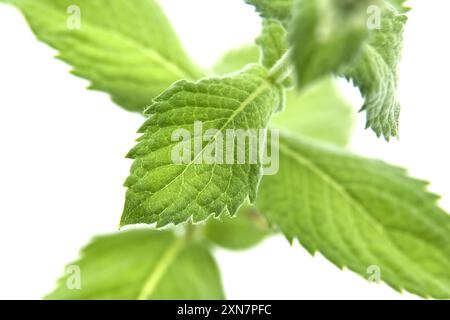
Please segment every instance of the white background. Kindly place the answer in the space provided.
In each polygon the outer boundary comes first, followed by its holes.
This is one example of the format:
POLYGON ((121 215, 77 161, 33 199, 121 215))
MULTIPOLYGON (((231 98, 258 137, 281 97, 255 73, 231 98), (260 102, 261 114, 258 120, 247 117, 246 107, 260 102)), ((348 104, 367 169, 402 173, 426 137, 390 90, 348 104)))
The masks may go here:
MULTIPOLYGON (((128 113, 113 105, 106 94, 84 90, 88 82, 68 74, 70 67, 53 58, 55 52, 35 39, 20 14, 12 8, 0 5, 0 239, 0 298, 37 299, 52 289, 65 264, 76 258, 79 248, 87 243, 91 236, 116 230, 121 213, 125 191, 122 185, 131 163, 123 157, 134 144, 135 132, 142 122, 140 115, 128 113)), ((446 0, 410 1, 413 8, 405 37, 405 49, 402 67, 401 98, 403 109, 401 121, 401 139, 388 144, 375 138, 371 131, 363 131, 364 117, 360 115, 353 148, 358 153, 382 158, 409 168, 413 175, 432 181, 431 189, 443 195, 442 205, 450 210, 450 176, 449 127, 450 105, 448 96, 450 61, 449 33, 450 27, 450 2, 446 0)), ((415 298, 411 295, 396 293, 385 285, 370 284, 351 272, 339 270, 319 255, 314 258, 296 244, 292 249, 281 236, 268 240, 255 250, 241 253, 217 251, 228 299, 301 299, 321 298, 392 299, 415 298)), ((252 8, 244 5, 242 0, 161 0, 162 4, 175 26, 187 50, 200 65, 209 66, 227 49, 251 42, 259 34, 260 22, 252 8)), ((362 102, 354 90, 347 90, 356 104, 362 102)))

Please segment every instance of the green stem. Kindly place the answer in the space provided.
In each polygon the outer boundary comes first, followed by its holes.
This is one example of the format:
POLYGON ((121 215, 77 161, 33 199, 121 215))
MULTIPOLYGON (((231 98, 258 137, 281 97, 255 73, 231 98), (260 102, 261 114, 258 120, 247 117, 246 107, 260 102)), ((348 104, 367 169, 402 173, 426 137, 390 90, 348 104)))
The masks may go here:
POLYGON ((188 223, 185 228, 185 233, 184 237, 188 243, 198 238, 201 234, 201 232, 203 228, 204 227, 199 225, 195 225, 192 223, 188 223))
POLYGON ((268 76, 269 79, 274 82, 278 84, 279 84, 286 80, 290 76, 292 72, 291 63, 290 59, 292 53, 290 48, 277 62, 269 71, 268 76))

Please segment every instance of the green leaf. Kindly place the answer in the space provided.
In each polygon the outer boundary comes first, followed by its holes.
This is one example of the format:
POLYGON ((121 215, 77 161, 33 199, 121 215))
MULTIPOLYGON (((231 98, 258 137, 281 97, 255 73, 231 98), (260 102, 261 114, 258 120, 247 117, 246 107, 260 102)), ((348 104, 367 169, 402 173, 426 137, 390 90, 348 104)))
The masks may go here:
POLYGON ((170 299, 191 299, 195 300, 206 299, 224 299, 224 295, 218 268, 207 248, 203 245, 194 241, 176 237, 172 232, 148 230, 129 231, 95 238, 89 245, 82 250, 80 259, 70 264, 66 270, 66 274, 59 280, 57 288, 45 298, 63 300, 101 300, 170 299))
MULTIPOLYGON (((194 222, 205 220, 212 214, 219 215, 228 211, 232 216, 248 197, 252 203, 255 198, 262 171, 260 153, 255 165, 248 161, 243 164, 214 161, 211 165, 204 161, 205 156, 212 155, 215 148, 223 150, 218 144, 226 138, 226 131, 233 130, 266 129, 271 115, 282 103, 282 89, 267 81, 267 70, 255 64, 238 73, 225 78, 207 79, 194 83, 186 81, 177 82, 156 99, 154 103, 147 111, 151 116, 142 127, 139 132, 143 134, 135 148, 127 155, 134 160, 130 175, 125 184, 128 189, 121 225, 144 223, 151 224, 157 222, 159 227, 172 223, 178 224, 192 218, 194 222), (192 150, 183 153, 184 161, 174 161, 172 154, 181 155, 177 150, 181 142, 192 150), (185 129, 183 142, 171 139, 176 130, 179 134, 181 129, 185 129), (206 132, 210 129, 216 130, 213 135, 206 132), (200 121, 203 128, 198 128, 200 121)), ((246 143, 246 159, 249 154, 249 144, 246 143)))
POLYGON ((58 58, 66 62, 74 67, 73 74, 87 79, 92 82, 91 88, 109 93, 115 102, 128 110, 142 112, 145 107, 151 104, 153 98, 174 82, 181 79, 197 79, 202 76, 197 69, 188 58, 168 20, 155 0, 117 0, 111 1, 95 0, 6 0, 21 10, 37 38, 59 51, 58 58), (79 12, 80 24, 77 30, 77 17, 79 12))
POLYGON ((341 72, 344 67, 355 59, 368 35, 366 9, 371 0, 352 0, 348 1, 336 0, 301 0, 296 3, 296 14, 293 25, 293 31, 290 39, 293 50, 293 58, 296 69, 296 73, 299 86, 303 87, 321 78, 330 74, 341 72))
POLYGON ((367 112, 367 128, 371 127, 378 136, 382 135, 388 140, 393 136, 398 136, 398 124, 400 109, 400 105, 397 98, 398 82, 398 66, 401 54, 403 29, 407 18, 403 13, 409 10, 403 6, 403 1, 353 0, 349 1, 335 0, 302 0, 297 2, 297 13, 294 19, 294 27, 290 40, 293 47, 293 56, 299 85, 304 86, 329 74, 338 74, 352 80, 355 85, 359 87, 365 100, 362 110, 367 112), (378 10, 367 10, 371 8, 378 8, 378 10), (378 20, 381 26, 375 25, 378 20), (368 33, 369 21, 371 27, 368 33))
POLYGON ((244 250, 252 248, 258 244, 271 234, 269 227, 265 218, 258 213, 253 207, 248 205, 242 207, 234 217, 227 215, 222 216, 218 219, 214 218, 208 220, 204 230, 205 236, 215 244, 227 249, 234 250, 244 250))
POLYGON ((290 90, 287 95, 285 111, 274 116, 272 120, 272 124, 277 127, 297 134, 342 146, 347 146, 350 142, 354 126, 356 121, 353 107, 341 94, 334 79, 327 78, 323 80, 315 83, 300 93, 294 90, 290 90))
POLYGON ((381 20, 381 29, 372 31, 370 42, 364 45, 361 53, 356 60, 348 69, 343 72, 345 76, 353 81, 355 85, 359 87, 365 100, 362 110, 367 111, 367 123, 366 127, 371 127, 378 136, 383 135, 388 141, 391 136, 398 136, 398 125, 400 110, 400 104, 397 97, 399 72, 398 68, 401 56, 402 46, 402 38, 404 26, 407 20, 407 16, 398 14, 395 10, 387 8, 383 12, 381 20))
POLYGON ((273 18, 279 20, 286 27, 288 26, 291 19, 292 15, 293 0, 245 0, 246 3, 253 5, 263 18, 273 18))
POLYGON ((281 64, 281 68, 279 63, 287 53, 289 44, 288 43, 287 31, 279 21, 274 19, 263 19, 263 28, 261 36, 256 39, 256 44, 261 48, 261 59, 260 63, 270 70, 276 70, 270 79, 276 79, 279 77, 285 80, 281 83, 286 87, 291 87, 293 83, 293 79, 289 76, 291 72, 289 64, 281 64))
POLYGON ((265 67, 269 69, 273 67, 282 57, 286 52, 288 50, 287 33, 283 26, 277 20, 271 19, 264 19, 263 22, 263 30, 261 36, 257 38, 256 43, 261 49, 262 54, 261 55, 261 62, 265 67))
POLYGON ((283 136, 280 143, 280 170, 277 175, 264 177, 256 204, 257 208, 265 215, 270 223, 278 226, 289 240, 297 239, 312 254, 318 251, 340 268, 346 267, 368 279, 374 269, 380 271, 381 280, 398 290, 405 289, 420 296, 438 298, 450 298, 450 216, 437 206, 436 201, 438 197, 426 191, 426 183, 408 177, 404 170, 388 165, 383 162, 361 158, 330 147, 322 147, 304 140, 283 136))

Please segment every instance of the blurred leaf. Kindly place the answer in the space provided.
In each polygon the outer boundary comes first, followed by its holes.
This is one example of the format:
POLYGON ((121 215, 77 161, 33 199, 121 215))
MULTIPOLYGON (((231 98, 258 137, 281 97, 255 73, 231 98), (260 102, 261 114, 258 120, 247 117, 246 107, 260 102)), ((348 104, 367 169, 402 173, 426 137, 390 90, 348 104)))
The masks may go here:
POLYGON ((283 135, 280 142, 280 170, 278 175, 264 177, 255 205, 271 224, 278 227, 290 241, 297 239, 312 254, 319 252, 340 268, 346 267, 368 279, 384 281, 398 291, 404 289, 423 297, 450 299, 450 216, 437 206, 438 197, 426 191, 426 183, 409 177, 404 170, 379 161, 362 158, 331 147, 322 147, 315 142, 311 143, 306 140, 283 135))
POLYGON ((243 250, 251 248, 257 245, 271 234, 266 219, 254 210, 251 206, 243 206, 236 215, 234 218, 229 215, 221 216, 219 219, 213 218, 207 221, 204 232, 207 238, 217 245, 227 249, 236 250, 243 250))
POLYGON ((261 48, 261 63, 269 70, 277 70, 270 78, 275 79, 279 77, 286 79, 281 83, 286 87, 291 87, 293 84, 293 79, 290 75, 290 70, 289 65, 280 67, 278 63, 283 57, 287 53, 289 44, 288 43, 287 32, 280 22, 274 19, 263 19, 263 27, 262 34, 256 40, 256 44, 261 48))
POLYGON ((301 0, 296 2, 296 13, 293 24, 293 31, 290 39, 293 50, 293 59, 296 69, 297 80, 300 87, 304 87, 325 76, 341 72, 343 68, 354 60, 368 36, 366 11, 369 4, 375 1, 369 0, 301 0))
POLYGON ((224 299, 224 295, 218 268, 207 248, 200 243, 177 237, 169 231, 147 230, 128 231, 96 238, 86 247, 82 250, 80 259, 69 265, 67 270, 71 272, 62 277, 58 283, 58 287, 45 299, 72 300, 123 300, 146 299, 224 299), (79 274, 80 288, 75 288, 79 274))
POLYGON ((139 112, 152 103, 152 99, 174 82, 181 79, 197 79, 202 75, 188 58, 168 20, 155 0, 117 0, 111 1, 97 0, 8 0, 3 1, 12 4, 21 10, 37 38, 59 51, 58 58, 66 62, 74 67, 73 74, 87 79, 92 82, 91 88, 109 93, 115 102, 126 109, 139 112))
POLYGON ((368 0, 299 0, 296 4, 296 13, 293 24, 293 31, 290 39, 293 50, 292 56, 296 69, 297 80, 300 87, 304 87, 323 77, 331 74, 342 75, 351 80, 360 90, 365 100, 362 110, 367 111, 367 128, 372 128, 379 138, 382 134, 388 141, 392 137, 398 136, 398 125, 400 110, 400 104, 397 98, 398 82, 398 69, 402 48, 402 39, 403 29, 407 19, 403 13, 407 11, 402 1, 368 0))
POLYGON ((272 68, 288 50, 287 33, 283 27, 277 20, 271 19, 265 19, 263 22, 263 28, 261 36, 257 38, 256 43, 261 49, 262 55, 261 63, 268 69, 272 68))
POLYGON ((381 24, 381 28, 372 31, 370 41, 364 45, 360 55, 343 73, 345 77, 351 80, 359 88, 365 100, 362 110, 366 111, 367 115, 367 119, 366 128, 372 128, 379 138, 382 134, 387 141, 392 137, 398 137, 399 127, 400 104, 397 96, 398 94, 399 66, 403 44, 403 30, 408 17, 398 14, 395 10, 387 9, 382 11, 381 24))

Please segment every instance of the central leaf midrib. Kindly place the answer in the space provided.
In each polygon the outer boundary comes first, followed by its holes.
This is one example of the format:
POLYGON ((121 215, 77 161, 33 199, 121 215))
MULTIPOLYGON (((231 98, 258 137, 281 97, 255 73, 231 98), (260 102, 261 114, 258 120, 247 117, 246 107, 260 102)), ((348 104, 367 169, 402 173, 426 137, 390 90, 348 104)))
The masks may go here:
POLYGON ((186 245, 186 240, 181 238, 175 238, 164 254, 159 260, 155 267, 151 269, 149 274, 146 279, 139 293, 138 292, 137 300, 146 300, 152 295, 169 268, 175 260, 180 252, 186 245))

